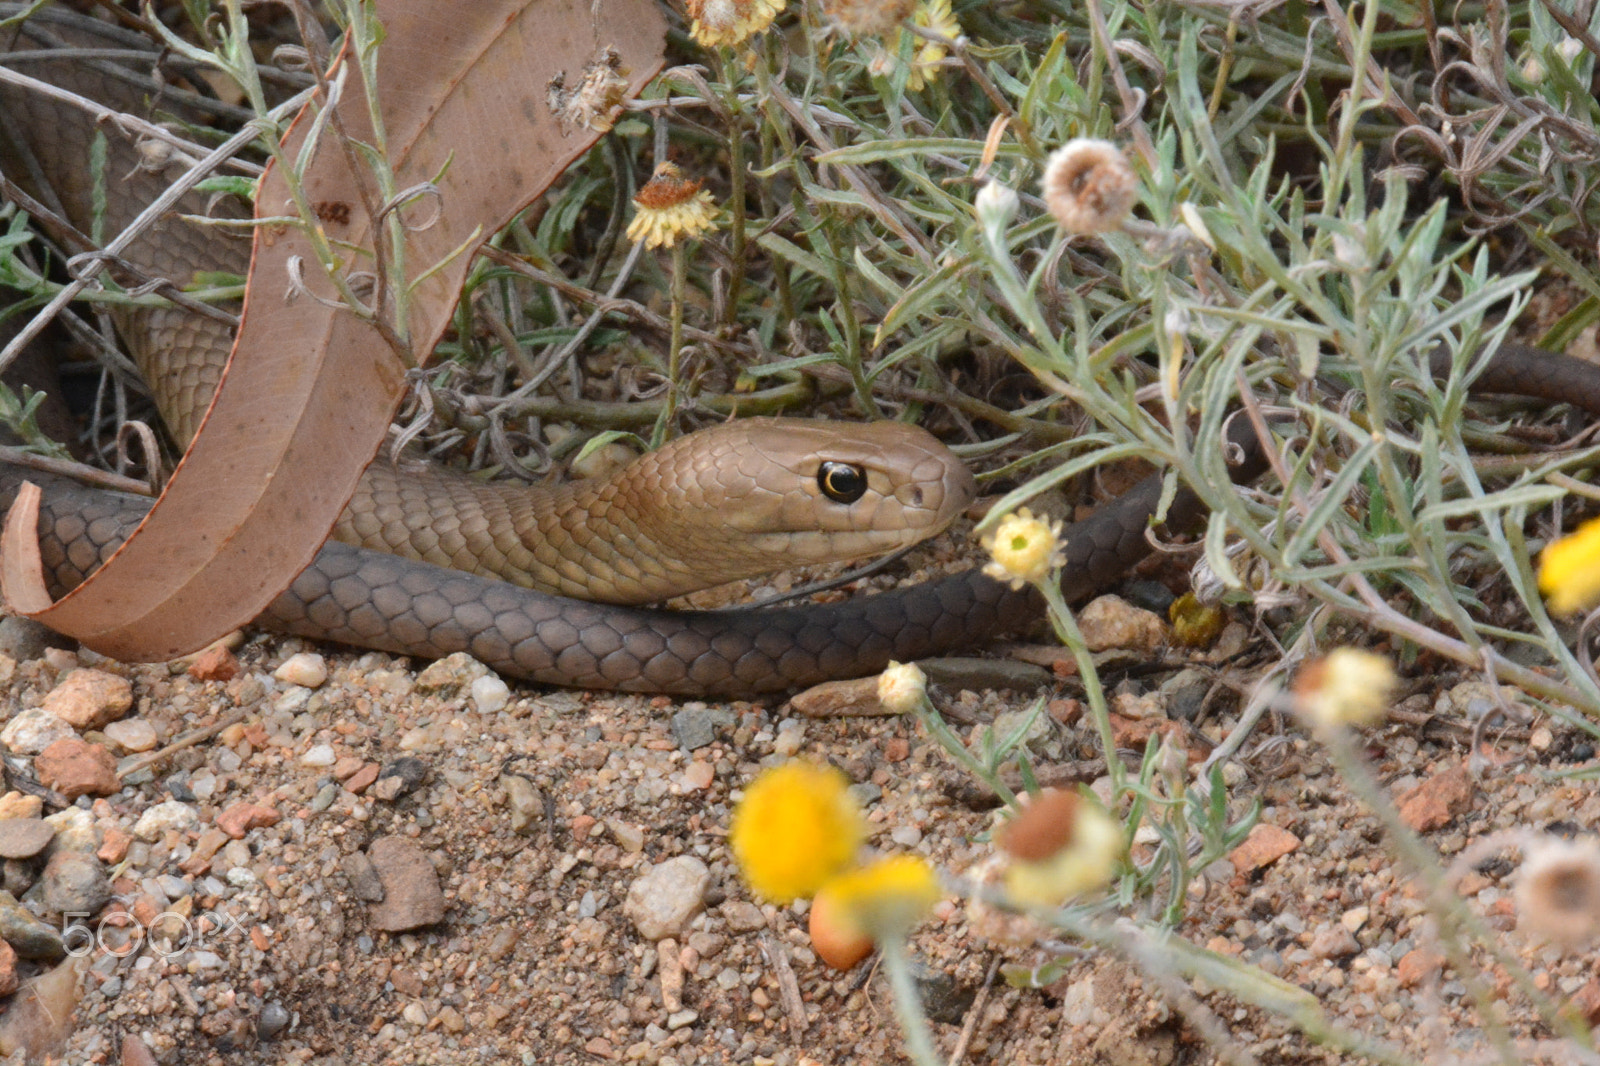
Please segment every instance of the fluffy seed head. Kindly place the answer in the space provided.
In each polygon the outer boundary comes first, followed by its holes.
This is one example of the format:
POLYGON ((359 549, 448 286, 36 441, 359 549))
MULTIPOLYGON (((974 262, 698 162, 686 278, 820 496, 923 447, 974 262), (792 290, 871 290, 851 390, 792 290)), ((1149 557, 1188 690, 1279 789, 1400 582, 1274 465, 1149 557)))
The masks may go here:
POLYGON ((1130 212, 1138 196, 1138 181, 1125 156, 1116 146, 1103 140, 1080 138, 1069 142, 1050 155, 1042 181, 1043 196, 1051 213, 1065 232, 1082 234, 1101 234, 1118 228, 1130 212))
POLYGON ((1600 928, 1600 844, 1592 839, 1572 841, 1550 836, 1529 847, 1516 881, 1515 894, 1519 927, 1550 940, 1570 946, 1590 940, 1600 928))

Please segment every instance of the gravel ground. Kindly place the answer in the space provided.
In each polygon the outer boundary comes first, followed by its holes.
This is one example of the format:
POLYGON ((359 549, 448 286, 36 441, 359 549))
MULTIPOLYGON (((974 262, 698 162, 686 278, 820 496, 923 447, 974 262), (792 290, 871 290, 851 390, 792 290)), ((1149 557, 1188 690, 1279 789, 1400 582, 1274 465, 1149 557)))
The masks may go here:
MULTIPOLYGON (((725 833, 738 794, 760 769, 798 755, 835 762, 855 782, 879 848, 917 852, 952 870, 968 870, 990 855, 991 801, 910 720, 881 717, 800 718, 784 703, 711 703, 505 687, 469 661, 437 666, 259 636, 240 648, 231 680, 201 680, 177 666, 128 666, 58 649, 20 649, 0 661, 8 718, 42 706, 92 718, 65 741, 107 748, 124 775, 120 789, 49 814, 55 835, 40 849, 34 799, 16 794, 0 801, 0 853, 6 888, 57 931, 63 910, 95 910, 66 965, 86 970, 61 1061, 73 1063, 870 1063, 903 1061, 884 980, 870 962, 842 975, 821 965, 809 947, 803 907, 758 906, 731 867, 725 833), (130 701, 114 726, 50 694, 104 676, 127 679, 130 701), (202 734, 149 768, 145 751, 202 734)), ((1434 1062, 1487 1058, 1485 1038, 1462 976, 1440 957, 1420 895, 1383 846, 1380 825, 1352 799, 1316 744, 1289 725, 1280 738, 1228 771, 1236 808, 1260 800, 1262 826, 1246 851, 1215 865, 1180 932, 1193 943, 1244 959, 1312 993, 1334 1021, 1434 1062)), ((1089 955, 1049 989, 1014 990, 995 977, 997 962, 1037 962, 1030 949, 999 949, 973 934, 963 905, 946 900, 912 944, 938 1042, 967 1062, 1156 1064, 1224 1061, 1138 971, 1111 957, 1089 955)), ((1448 863, 1499 829, 1600 822, 1600 800, 1591 782, 1553 780, 1547 772, 1594 758, 1586 740, 1537 719, 1486 738, 1476 780, 1467 761, 1474 715, 1490 704, 1483 686, 1421 663, 1420 684, 1367 746, 1381 780, 1448 863)), ((1592 957, 1540 947, 1514 931, 1510 853, 1490 849, 1461 871, 1460 894, 1541 988, 1592 1016, 1600 1007, 1592 957)), ((1195 751, 1228 731, 1246 669, 1167 655, 1107 679, 1122 699, 1159 712, 1194 703, 1179 687, 1226 682, 1201 719, 1185 725, 1195 751)), ((1198 984, 1198 1000, 1235 1052, 1281 1063, 1343 1061, 1266 1014, 1198 984)), ((1078 771, 1096 752, 1064 682, 1033 745, 1038 765, 1078 771)), ((1503 967, 1481 953, 1473 958, 1518 1039, 1547 1038, 1503 967)), ((943 700, 967 730, 1028 705, 1032 696, 947 691, 943 700)), ((23 992, 0 1023, 0 1040, 27 1031, 23 992)), ((13 787, 44 763, 21 755, 8 759, 13 787)), ((2 738, 23 748, 56 734, 17 729, 2 738)), ((50 964, 20 957, 11 967, 24 980, 50 964)))

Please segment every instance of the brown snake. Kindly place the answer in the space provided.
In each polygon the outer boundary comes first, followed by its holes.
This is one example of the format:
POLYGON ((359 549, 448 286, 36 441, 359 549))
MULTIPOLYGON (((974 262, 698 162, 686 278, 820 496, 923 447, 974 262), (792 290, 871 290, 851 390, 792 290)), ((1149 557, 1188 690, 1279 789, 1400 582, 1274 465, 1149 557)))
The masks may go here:
MULTIPOLYGON (((260 620, 271 627, 316 638, 430 658, 465 650, 505 675, 570 686, 707 695, 749 695, 878 671, 889 659, 913 659, 979 644, 1039 616, 1040 605, 1033 593, 1012 591, 975 571, 845 603, 747 611, 677 612, 584 602, 515 586, 484 573, 520 573, 525 583, 547 582, 561 591, 629 603, 653 601, 708 582, 677 563, 655 564, 604 552, 588 558, 565 554, 562 538, 603 546, 638 540, 627 517, 607 523, 607 502, 637 492, 588 486, 568 489, 547 511, 557 522, 538 533, 505 490, 468 485, 460 479, 376 465, 335 532, 339 539, 415 554, 416 560, 331 540, 260 620), (583 522, 573 523, 579 496, 586 496, 583 522)), ((905 426, 865 427, 865 441, 840 445, 809 439, 794 484, 815 488, 825 459, 867 470, 876 511, 896 517, 886 539, 844 552, 856 556, 894 546, 945 524, 972 497, 971 477, 905 426), (907 448, 915 452, 912 480, 892 485, 873 457, 907 448)), ((178 440, 188 439, 227 355, 230 335, 222 323, 165 308, 124 314, 121 327, 178 440)), ((100 565, 135 525, 149 502, 6 468, 0 468, 5 501, 24 477, 48 481, 38 524, 47 577, 58 596, 100 565)), ((7 88, 0 93, 5 136, 50 131, 28 141, 28 163, 0 156, 8 176, 47 178, 61 192, 60 211, 84 229, 90 208, 80 152, 90 132, 86 117, 7 88)), ((1160 496, 1160 479, 1151 478, 1093 517, 1066 530, 1065 591, 1075 599, 1112 580, 1149 551, 1143 534, 1160 496)), ((1600 415, 1600 368, 1533 349, 1506 347, 1474 387, 1580 403, 1600 415)), ((161 221, 131 254, 150 274, 183 280, 198 269, 244 272, 237 249, 170 217, 161 221)), ((121 227, 138 211, 139 183, 159 189, 162 178, 140 170, 118 186, 107 228, 121 227)), ((696 435, 641 461, 653 484, 698 445, 696 435)), ((725 447, 737 453, 787 450, 788 444, 751 444, 772 425, 758 421, 725 431, 744 435, 725 447)), ((781 559, 804 557, 783 503, 776 537, 781 559)), ((1182 491, 1168 512, 1170 525, 1187 526, 1202 512, 1197 497, 1182 491)), ((1264 467, 1258 452, 1240 437, 1247 457, 1233 471, 1236 481, 1255 477, 1264 467)), ((723 530, 711 526, 704 556, 731 555, 723 530)), ((765 564, 753 562, 716 581, 758 572, 765 564)), ((52 78, 49 63, 33 63, 29 73, 52 78)), ((123 174, 114 150, 108 172, 123 174)))

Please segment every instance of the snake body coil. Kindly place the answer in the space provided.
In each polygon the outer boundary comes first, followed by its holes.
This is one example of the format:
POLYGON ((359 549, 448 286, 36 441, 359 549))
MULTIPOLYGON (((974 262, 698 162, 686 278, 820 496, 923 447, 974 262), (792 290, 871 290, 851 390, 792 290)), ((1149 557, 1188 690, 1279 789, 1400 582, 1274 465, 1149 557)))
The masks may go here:
MULTIPOLYGON (((528 533, 534 526, 505 517, 518 507, 502 491, 394 467, 374 471, 337 531, 341 537, 411 554, 413 559, 331 540, 262 617, 263 623, 295 634, 431 658, 465 650, 505 675, 560 685, 702 695, 749 695, 878 671, 889 659, 912 659, 979 644, 1037 618, 1042 606, 1033 593, 1013 591, 975 571, 845 603, 748 611, 674 612, 578 601, 519 587, 484 574, 504 572, 560 590, 632 603, 662 598, 702 580, 674 564, 573 560, 555 540, 646 540, 598 518, 562 532, 560 524, 578 505, 607 507, 592 488, 569 489, 548 508, 558 531, 528 533), (438 561, 481 571, 445 570, 438 561)), ((214 387, 230 343, 222 324, 168 308, 130 311, 120 324, 176 437, 187 441, 214 387)), ((58 596, 98 568, 135 526, 149 502, 0 466, 0 500, 7 501, 24 478, 45 483, 38 528, 47 579, 58 596)), ((81 152, 93 131, 82 114, 12 89, 0 90, 1 133, 26 141, 26 162, 0 155, 8 174, 46 178, 60 196, 53 206, 82 227, 93 215, 81 152)), ((1095 516, 1066 530, 1065 591, 1075 599, 1116 578, 1148 551, 1144 532, 1161 496, 1161 479, 1152 477, 1095 516)), ((971 498, 972 481, 913 433, 917 475, 904 482, 876 481, 870 509, 895 513, 889 547, 907 526, 936 529, 971 498)), ((1600 415, 1600 367, 1512 345, 1499 352, 1474 387, 1579 403, 1600 415)), ((161 221, 131 255, 153 273, 183 280, 199 269, 243 272, 237 250, 171 217, 161 221)), ((123 226, 162 180, 140 169, 117 185, 107 228, 123 226)), ((868 432, 897 435, 893 446, 873 439, 836 459, 851 467, 876 470, 867 451, 899 449, 905 426, 868 432)), ((1197 497, 1181 491, 1167 513, 1172 527, 1189 525, 1203 513, 1197 497)), ((802 552, 788 518, 763 532, 791 562, 802 552)), ((812 442, 797 481, 817 483, 831 446, 812 442)), ((1236 481, 1255 477, 1264 467, 1258 449, 1240 433, 1244 458, 1232 471, 1236 481)), ((79 78, 94 70, 78 62, 30 64, 33 74, 79 78)), ((728 555, 721 530, 711 529, 711 554, 728 555)), ((882 549, 877 544, 846 547, 846 555, 882 549)), ((128 148, 113 132, 112 148, 128 148)))

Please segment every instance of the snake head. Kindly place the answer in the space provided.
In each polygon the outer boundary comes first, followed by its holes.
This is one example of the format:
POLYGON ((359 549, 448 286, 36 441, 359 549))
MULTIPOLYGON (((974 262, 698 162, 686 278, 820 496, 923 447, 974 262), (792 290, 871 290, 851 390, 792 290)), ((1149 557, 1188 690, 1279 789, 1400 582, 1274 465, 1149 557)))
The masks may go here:
POLYGON ((962 462, 932 435, 917 427, 895 422, 859 424, 762 417, 724 424, 682 437, 630 467, 623 477, 641 478, 657 486, 656 503, 672 513, 662 516, 662 525, 679 531, 687 546, 677 557, 701 553, 716 564, 718 577, 728 580, 804 564, 855 560, 904 548, 942 530, 974 500, 977 484, 962 462))

